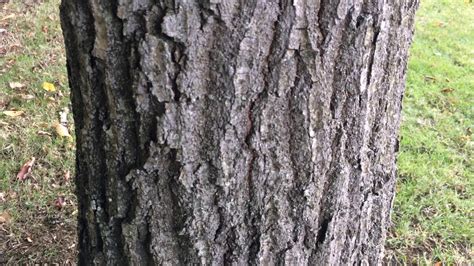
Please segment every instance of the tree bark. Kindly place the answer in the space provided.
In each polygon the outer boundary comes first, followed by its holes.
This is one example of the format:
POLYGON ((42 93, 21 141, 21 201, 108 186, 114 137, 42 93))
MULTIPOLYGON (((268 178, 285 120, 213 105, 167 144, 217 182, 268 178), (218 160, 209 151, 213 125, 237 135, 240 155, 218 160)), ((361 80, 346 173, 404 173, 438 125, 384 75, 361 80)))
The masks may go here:
POLYGON ((68 69, 77 139, 77 167, 76 180, 79 203, 79 264, 138 265, 222 264, 313 265, 380 264, 395 189, 397 137, 407 61, 407 51, 412 38, 413 16, 419 0, 248 0, 118 0, 62 0, 61 19, 66 44, 68 69))

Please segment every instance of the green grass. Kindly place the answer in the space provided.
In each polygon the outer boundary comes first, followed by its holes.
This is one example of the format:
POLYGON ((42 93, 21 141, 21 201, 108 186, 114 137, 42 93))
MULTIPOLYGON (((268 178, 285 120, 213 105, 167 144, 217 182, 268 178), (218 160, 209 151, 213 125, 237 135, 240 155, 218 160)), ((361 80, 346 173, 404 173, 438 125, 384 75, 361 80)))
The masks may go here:
MULTIPOLYGON (((472 264, 473 252, 472 248, 474 223, 473 219, 474 145, 472 134, 474 123, 474 5, 464 0, 423 0, 417 16, 416 36, 411 51, 401 131, 401 147, 398 159, 399 175, 397 191, 392 218, 394 223, 387 241, 387 257, 393 261, 406 264, 433 264, 439 262, 462 265, 472 264)), ((76 202, 71 181, 64 180, 64 173, 74 170, 74 144, 56 135, 53 126, 58 120, 58 114, 69 102, 62 38, 58 20, 58 0, 47 0, 28 5, 24 1, 13 0, 0 8, 0 27, 8 30, 0 35, 0 194, 0 215, 7 212, 12 218, 8 224, 0 224, 0 263, 63 262, 67 259, 74 262, 75 252, 75 222, 76 202), (31 178, 22 183, 14 179, 22 164, 33 156, 37 158, 31 178), (57 92, 45 92, 40 86, 44 80, 56 84, 57 92), (61 210, 54 208, 54 201, 59 195, 66 198, 67 205, 61 210), (25 112, 23 116, 11 118, 1 113, 5 110, 20 110, 25 112), (9 82, 22 82, 27 87, 20 89, 10 89, 9 82), (25 100, 23 95, 33 95, 35 99, 25 100), (14 13, 14 18, 2 19, 14 13), (38 134, 41 130, 51 135, 38 134)), ((72 120, 69 114, 69 130, 73 131, 72 120)))
MULTIPOLYGON (((73 182, 64 178, 65 172, 74 170, 74 144, 56 135, 53 125, 59 121, 59 112, 69 105, 69 96, 65 66, 65 60, 61 30, 59 25, 58 0, 48 1, 29 1, 30 5, 17 0, 0 6, 0 28, 8 30, 0 35, 0 211, 0 215, 7 213, 12 219, 6 224, 0 224, 0 264, 7 263, 11 264, 39 262, 62 262, 68 259, 73 261, 75 254, 75 223, 76 201, 73 191, 73 182), (32 170, 32 177, 22 182, 16 180, 16 176, 22 165, 33 157, 37 158, 32 170), (66 197, 66 206, 60 210, 55 208, 54 201, 59 197, 66 197), (56 92, 48 92, 41 88, 44 81, 56 84, 56 92), (22 116, 11 117, 4 114, 4 110, 16 110, 25 112, 22 116), (23 88, 11 89, 9 82, 20 82, 26 86, 23 88)), ((69 114, 69 126, 72 131, 72 118, 69 114)))
POLYGON ((423 0, 417 15, 415 39, 411 49, 401 131, 401 146, 398 158, 399 180, 392 218, 395 225, 387 242, 391 255, 395 255, 400 262, 430 264, 441 262, 448 264, 467 264, 472 261, 472 245, 474 238, 474 200, 472 194, 474 179, 474 145, 472 133, 474 124, 474 5, 465 1, 442 0, 423 0))

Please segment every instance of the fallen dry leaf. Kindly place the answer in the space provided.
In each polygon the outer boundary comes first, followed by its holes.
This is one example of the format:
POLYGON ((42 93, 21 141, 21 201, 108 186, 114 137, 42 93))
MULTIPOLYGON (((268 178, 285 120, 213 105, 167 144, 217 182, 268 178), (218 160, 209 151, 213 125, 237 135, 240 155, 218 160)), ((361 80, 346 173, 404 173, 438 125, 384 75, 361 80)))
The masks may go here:
POLYGON ((8 196, 10 199, 16 199, 18 195, 17 196, 17 192, 13 191, 9 191, 8 196))
POLYGON ((17 196, 17 192, 11 190, 9 191, 8 192, 8 198, 11 199, 16 199, 18 195, 17 196))
POLYGON ((48 132, 39 130, 37 133, 38 135, 43 136, 52 136, 52 134, 48 132))
POLYGON ((7 107, 10 103, 11 99, 10 99, 6 97, 3 96, 5 95, 0 94, 0 109, 3 108, 7 107))
POLYGON ((1 213, 0 214, 0 224, 9 224, 11 221, 11 216, 5 211, 1 213))
POLYGON ((56 89, 54 85, 54 84, 47 82, 43 82, 42 87, 43 89, 47 91, 52 92, 56 91, 56 89))
POLYGON ((460 136, 459 138, 461 142, 469 143, 471 139, 472 138, 468 135, 464 136, 460 136))
POLYGON ((54 206, 59 210, 61 210, 66 204, 65 198, 62 196, 58 196, 56 200, 54 202, 54 206))
POLYGON ((444 88, 440 91, 443 93, 450 93, 454 91, 454 89, 452 88, 446 87, 448 88, 444 88))
POLYGON ((429 81, 434 82, 437 80, 436 77, 430 76, 424 76, 425 81, 429 81))
POLYGON ((66 137, 71 138, 73 137, 69 134, 68 128, 63 125, 60 123, 56 123, 54 126, 56 132, 58 136, 62 137, 66 137))
POLYGON ((64 175, 64 179, 66 182, 70 180, 70 172, 71 171, 67 170, 64 175))
POLYGON ((32 167, 35 161, 35 157, 32 157, 32 159, 26 162, 21 168, 17 175, 17 179, 21 181, 22 181, 28 178, 28 177, 31 173, 32 167))
POLYGON ((11 89, 17 89, 21 88, 26 87, 26 85, 19 82, 10 82, 9 85, 11 89))
POLYGON ((21 111, 12 110, 8 111, 3 111, 3 115, 4 114, 11 117, 16 117, 20 116, 24 114, 24 111, 21 111))
POLYGON ((16 16, 14 15, 16 14, 12 13, 6 16, 1 19, 0 20, 1 21, 7 20, 8 19, 13 18, 16 16))
POLYGON ((31 100, 35 98, 35 97, 34 95, 26 94, 21 94, 20 97, 21 99, 26 100, 31 100))

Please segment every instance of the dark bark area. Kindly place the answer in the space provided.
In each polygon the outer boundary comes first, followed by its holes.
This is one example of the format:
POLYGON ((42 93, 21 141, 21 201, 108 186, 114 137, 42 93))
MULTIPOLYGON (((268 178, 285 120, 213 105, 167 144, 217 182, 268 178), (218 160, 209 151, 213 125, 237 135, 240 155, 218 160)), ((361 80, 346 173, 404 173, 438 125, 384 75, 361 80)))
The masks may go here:
POLYGON ((244 1, 232 0, 190 1, 178 0, 94 0, 84 1, 62 0, 61 17, 67 51, 68 68, 77 138, 77 192, 79 200, 80 264, 264 264, 317 265, 380 264, 394 191, 396 171, 395 160, 408 48, 411 41, 414 12, 419 0, 293 0, 244 1))

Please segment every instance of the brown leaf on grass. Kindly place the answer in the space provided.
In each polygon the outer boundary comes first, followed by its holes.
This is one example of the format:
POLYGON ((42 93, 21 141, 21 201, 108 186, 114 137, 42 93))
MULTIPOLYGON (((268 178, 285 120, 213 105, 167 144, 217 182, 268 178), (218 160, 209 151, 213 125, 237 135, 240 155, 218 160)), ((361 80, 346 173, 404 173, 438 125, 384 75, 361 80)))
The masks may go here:
MULTIPOLYGON (((12 60, 8 60, 5 64, 4 62, 3 65, 1 65, 0 71, 4 73, 14 65, 16 61, 16 59, 10 59, 12 60)), ((3 55, 7 53, 7 49, 5 47, 1 47, 0 50, 0 55, 3 55)))
POLYGON ((24 111, 11 110, 9 111, 3 111, 3 114, 7 116, 13 117, 17 117, 23 115, 24 113, 24 111))
POLYGON ((11 221, 11 217, 8 212, 4 211, 5 212, 0 213, 0 224, 9 224, 11 221))
POLYGON ((436 77, 430 76, 424 76, 425 81, 430 82, 435 82, 437 80, 436 77))
POLYGON ((0 19, 0 21, 4 21, 12 18, 15 18, 16 15, 13 13, 10 14, 0 19))
POLYGON ((17 192, 13 191, 9 191, 8 194, 8 198, 12 199, 16 199, 18 195, 17 196, 17 192))
POLYGON ((21 51, 22 48, 24 48, 21 44, 17 43, 19 44, 13 44, 9 46, 9 50, 11 51, 15 51, 16 52, 21 51))
POLYGON ((68 141, 72 141, 72 137, 69 133, 68 128, 60 123, 56 123, 54 126, 55 130, 57 135, 61 137, 66 137, 70 140, 68 141))
POLYGON ((57 208, 55 209, 61 210, 66 204, 65 198, 62 196, 58 196, 56 200, 54 202, 54 206, 57 208))
POLYGON ((436 24, 436 26, 443 28, 446 27, 446 23, 442 21, 438 21, 436 24))
POLYGON ((466 143, 466 144, 470 142, 471 138, 469 135, 464 135, 466 136, 460 136, 459 139, 462 143, 466 143))
POLYGON ((5 95, 0 94, 0 109, 6 108, 9 105, 11 100, 9 98, 5 97, 3 96, 5 95))
POLYGON ((70 172, 71 171, 67 170, 64 175, 64 179, 67 183, 70 179, 70 172))
POLYGON ((452 88, 446 87, 447 88, 444 88, 440 91, 443 93, 447 93, 445 94, 450 93, 454 91, 456 91, 452 88))
POLYGON ((35 98, 35 96, 30 94, 20 94, 19 97, 23 100, 31 100, 35 98))
POLYGON ((22 181, 28 178, 28 177, 31 173, 32 167, 35 161, 35 157, 32 157, 32 159, 26 162, 21 168, 17 175, 17 179, 21 181, 22 181))
POLYGON ((48 132, 40 130, 37 132, 38 135, 43 136, 52 136, 52 134, 48 132))
POLYGON ((26 85, 19 82, 10 82, 9 85, 11 89, 17 89, 26 87, 26 85))

